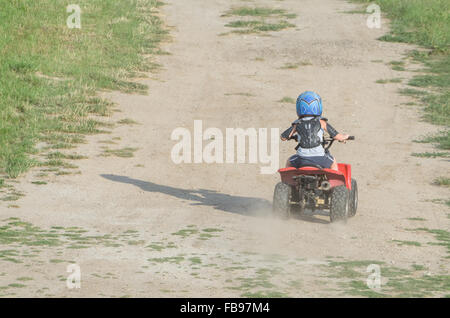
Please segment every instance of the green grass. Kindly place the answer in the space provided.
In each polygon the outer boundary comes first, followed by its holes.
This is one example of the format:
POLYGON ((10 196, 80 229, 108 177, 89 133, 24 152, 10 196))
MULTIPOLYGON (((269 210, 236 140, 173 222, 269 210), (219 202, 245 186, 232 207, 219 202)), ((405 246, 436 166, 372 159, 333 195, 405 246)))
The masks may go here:
POLYGON ((69 163, 61 159, 51 159, 44 162, 42 162, 39 164, 40 166, 55 167, 59 167, 69 169, 73 169, 77 168, 77 166, 69 163))
MULTIPOLYGON (((289 295, 285 292, 285 288, 282 288, 276 285, 275 282, 279 283, 275 278, 277 275, 285 273, 281 268, 272 267, 270 268, 259 268, 255 269, 253 273, 247 273, 246 277, 238 276, 233 280, 233 286, 227 287, 229 289, 234 290, 238 290, 243 292, 242 297, 288 297, 289 295), (283 289, 283 292, 278 291, 277 289, 283 289), (235 281, 237 285, 234 284, 235 281)), ((236 270, 241 270, 241 267, 236 267, 236 270)))
MULTIPOLYGON (((443 204, 448 206, 449 208, 450 206, 450 200, 442 199, 432 199, 427 201, 437 204, 443 204)), ((450 218, 450 214, 446 215, 450 218)))
POLYGON ((406 96, 417 97, 421 97, 427 94, 427 93, 421 90, 414 89, 408 88, 403 89, 399 90, 399 93, 406 96))
POLYGON ((44 181, 33 181, 30 183, 38 185, 45 185, 48 183, 44 181))
POLYGON ((352 10, 344 11, 341 13, 352 14, 366 14, 366 10, 364 9, 355 9, 357 10, 352 10))
POLYGON ((119 121, 118 120, 118 124, 127 125, 135 125, 139 123, 134 120, 129 118, 124 118, 126 119, 123 119, 119 121))
MULTIPOLYGON (((78 227, 63 227, 55 226, 48 229, 38 227, 28 222, 25 222, 17 218, 10 218, 5 220, 0 221, 0 244, 3 248, 7 247, 7 249, 0 250, 0 261, 16 263, 23 263, 27 257, 31 257, 36 256, 42 252, 42 249, 60 250, 61 248, 66 249, 82 249, 102 246, 107 247, 115 247, 122 246, 118 243, 124 243, 128 241, 130 234, 123 234, 122 236, 127 235, 127 239, 119 236, 105 235, 88 235, 86 230, 78 227)), ((59 263, 64 261, 57 259, 50 259, 50 263, 59 263)))
POLYGON ((417 247, 421 246, 421 243, 416 241, 410 241, 396 240, 392 240, 397 243, 398 243, 399 246, 404 246, 402 245, 411 246, 417 246, 417 247))
POLYGON ((425 218, 417 217, 411 217, 406 219, 409 219, 407 220, 416 221, 426 221, 426 220, 425 218))
POLYGON ((448 14, 450 7, 450 3, 446 0, 354 0, 355 2, 368 3, 375 3, 381 6, 381 12, 385 13, 391 20, 391 33, 383 37, 384 40, 409 43, 415 43, 437 51, 444 51, 449 49, 450 37, 450 18, 448 14))
POLYGON ((350 278, 355 279, 353 278, 363 277, 364 273, 357 269, 363 267, 365 268, 372 264, 376 264, 380 265, 384 263, 381 262, 368 260, 369 261, 332 261, 326 266, 333 269, 332 273, 327 277, 334 278, 350 278))
POLYGON ((395 78, 391 79, 381 79, 376 81, 376 83, 382 84, 393 83, 401 83, 402 81, 402 79, 400 78, 395 78))
POLYGON ((419 277, 413 277, 409 276, 390 279, 386 286, 388 288, 394 292, 396 297, 427 297, 434 296, 435 292, 441 294, 449 290, 450 286, 450 275, 435 275, 431 276, 423 275, 419 277))
POLYGON ((225 25, 226 27, 241 28, 255 27, 261 25, 265 23, 261 21, 252 20, 250 21, 237 20, 239 21, 233 21, 225 25))
POLYGON ((74 154, 64 154, 58 151, 54 152, 50 152, 45 156, 49 159, 66 159, 75 160, 86 159, 87 157, 82 155, 74 154))
POLYGON ((382 262, 374 261, 343 261, 341 262, 331 262, 324 268, 331 273, 331 277, 335 277, 342 280, 338 284, 345 295, 361 296, 373 298, 384 297, 428 297, 441 296, 447 292, 450 285, 450 276, 437 274, 435 275, 427 275, 418 273, 418 271, 422 271, 427 268, 420 264, 411 264, 412 270, 390 266, 382 262), (367 286, 366 281, 368 274, 365 269, 371 264, 376 264, 380 265, 380 273, 382 280, 385 278, 387 282, 382 284, 381 289, 377 291, 371 289, 367 286))
MULTIPOLYGON (((425 65, 424 74, 415 76, 409 81, 409 85, 426 89, 427 92, 408 90, 402 92, 418 99, 424 110, 424 119, 434 124, 442 125, 445 129, 436 136, 427 138, 425 142, 433 142, 440 149, 450 149, 450 34, 450 2, 445 0, 352 0, 361 3, 376 3, 381 6, 381 10, 391 21, 391 32, 379 39, 386 41, 410 43, 419 45, 430 50, 424 52, 415 50, 410 53, 412 59, 425 65)), ((400 71, 405 70, 403 61, 391 61, 392 69, 400 71)))
POLYGON ((222 17, 239 16, 239 17, 252 18, 252 20, 247 20, 247 19, 228 22, 225 26, 238 29, 232 31, 232 33, 245 34, 270 32, 274 32, 289 28, 295 27, 296 26, 285 19, 292 19, 296 17, 296 14, 288 13, 283 9, 275 9, 263 7, 237 7, 239 8, 234 8, 225 13, 222 17))
POLYGON ((412 268, 417 271, 426 270, 426 267, 422 265, 418 264, 412 264, 412 268))
POLYGON ((7 194, 1 197, 0 196, 0 200, 5 201, 16 201, 20 199, 20 198, 24 196, 24 194, 13 189, 12 191, 8 192, 7 193, 7 194))
POLYGON ((412 153, 411 155, 416 157, 427 158, 435 158, 439 157, 443 158, 450 157, 450 153, 448 152, 425 152, 423 153, 412 153))
POLYGON ((287 20, 282 20, 275 23, 264 23, 260 25, 253 27, 252 29, 255 31, 265 32, 274 31, 274 32, 283 30, 284 29, 295 27, 295 25, 286 21, 287 20))
POLYGON ((116 149, 105 149, 103 152, 102 156, 103 156, 107 157, 112 155, 113 156, 124 158, 130 158, 134 156, 134 152, 138 150, 138 148, 124 147, 126 148, 116 149))
POLYGON ((183 229, 173 233, 171 234, 174 235, 180 236, 184 238, 188 237, 199 232, 198 229, 183 229))
POLYGON ((58 259, 50 259, 50 263, 59 264, 57 263, 62 263, 66 262, 66 261, 58 259))
POLYGON ((210 233, 217 232, 221 232, 224 230, 217 228, 206 228, 201 230, 204 232, 210 233))
POLYGON ((286 63, 281 67, 279 68, 282 69, 296 69, 300 66, 298 64, 292 63, 286 63))
POLYGON ((148 259, 148 261, 156 263, 166 263, 179 264, 186 259, 182 256, 174 256, 172 257, 154 258, 152 258, 148 259))
POLYGON ((291 13, 287 13, 286 10, 282 9, 276 9, 264 7, 238 7, 230 10, 224 15, 227 16, 231 16, 229 15, 236 16, 269 17, 278 16, 276 17, 295 18, 296 16, 297 15, 291 13))
POLYGON ((405 71, 405 68, 402 66, 394 66, 393 65, 392 70, 399 71, 405 71))
POLYGON ((390 62, 389 63, 390 67, 391 65, 392 70, 399 71, 404 71, 406 70, 404 66, 405 65, 404 61, 392 61, 390 62))
POLYGON ((216 237, 218 237, 218 235, 210 234, 212 233, 216 233, 224 231, 222 229, 214 228, 206 228, 201 231, 206 233, 200 233, 198 238, 201 240, 207 240, 216 237))
POLYGON ((286 97, 284 97, 277 102, 281 103, 284 103, 295 104, 296 101, 293 98, 285 96, 286 97))
MULTIPOLYGON (((421 231, 429 233, 434 235, 435 239, 439 242, 432 244, 434 245, 440 245, 446 247, 448 253, 450 254, 450 232, 446 230, 438 229, 418 228, 412 230, 415 231, 421 231)), ((450 255, 446 257, 450 259, 450 255)))
POLYGON ((93 114, 106 116, 109 112, 110 103, 95 96, 98 90, 118 90, 126 92, 144 92, 146 87, 129 80, 156 67, 147 56, 151 56, 157 49, 159 42, 166 36, 160 20, 152 10, 161 4, 155 0, 125 0, 121 1, 81 0, 76 3, 82 8, 82 29, 69 29, 66 25, 67 14, 66 7, 71 1, 36 0, 27 2, 13 0, 2 2, 0 13, 0 109, 0 172, 13 178, 39 163, 29 156, 38 152, 34 145, 38 142, 46 142, 53 149, 69 148, 73 144, 84 141, 83 134, 100 133, 102 125, 99 121, 88 117, 93 114))
POLYGON ((198 257, 192 257, 188 259, 191 263, 191 265, 197 264, 201 264, 202 262, 200 258, 198 257))
POLYGON ((415 140, 415 142, 422 143, 434 143, 438 149, 449 150, 450 150, 450 130, 448 131, 443 131, 437 135, 433 136, 427 136, 420 140, 415 140))
POLYGON ((145 247, 152 249, 150 250, 161 251, 168 248, 176 248, 175 244, 172 242, 166 243, 168 244, 161 242, 154 242, 145 247))
POLYGON ((231 32, 235 33, 239 33, 246 34, 263 32, 278 31, 296 26, 290 23, 285 20, 282 20, 275 23, 271 23, 264 21, 234 21, 229 23, 225 25, 226 27, 239 28, 241 29, 237 30, 231 32))
POLYGON ((442 186, 449 187, 450 185, 450 178, 444 177, 440 177, 436 178, 433 182, 433 184, 440 186, 442 186))

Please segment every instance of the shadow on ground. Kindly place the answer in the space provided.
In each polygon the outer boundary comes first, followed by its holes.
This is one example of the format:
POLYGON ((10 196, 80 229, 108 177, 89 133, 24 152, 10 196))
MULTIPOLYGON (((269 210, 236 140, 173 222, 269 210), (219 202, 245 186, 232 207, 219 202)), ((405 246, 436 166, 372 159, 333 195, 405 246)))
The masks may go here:
POLYGON ((196 190, 179 188, 157 184, 152 182, 135 179, 129 177, 109 174, 101 174, 102 177, 112 181, 130 184, 138 187, 144 191, 161 193, 175 197, 184 200, 192 201, 191 205, 199 205, 210 206, 218 210, 245 215, 250 216, 268 216, 271 212, 271 202, 267 200, 259 198, 238 196, 224 194, 213 190, 201 189, 196 190))

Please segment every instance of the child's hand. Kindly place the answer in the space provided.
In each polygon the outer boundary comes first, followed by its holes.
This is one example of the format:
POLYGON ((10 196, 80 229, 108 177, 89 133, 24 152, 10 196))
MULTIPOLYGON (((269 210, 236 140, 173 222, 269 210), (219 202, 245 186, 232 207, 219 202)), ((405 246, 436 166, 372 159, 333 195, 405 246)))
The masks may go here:
POLYGON ((349 136, 350 135, 344 134, 339 134, 335 136, 334 139, 339 141, 340 142, 345 143, 349 136))

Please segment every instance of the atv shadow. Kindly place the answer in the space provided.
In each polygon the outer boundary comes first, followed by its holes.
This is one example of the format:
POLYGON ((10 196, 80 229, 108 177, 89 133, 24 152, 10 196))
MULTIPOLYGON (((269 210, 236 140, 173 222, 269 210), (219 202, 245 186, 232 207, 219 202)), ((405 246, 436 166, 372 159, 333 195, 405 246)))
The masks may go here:
POLYGON ((260 198, 237 196, 225 194, 213 190, 201 189, 195 190, 189 189, 185 189, 162 185, 151 182, 134 179, 129 177, 110 174, 101 174, 102 177, 112 181, 130 184, 138 187, 144 191, 161 193, 175 197, 184 200, 192 201, 191 205, 210 206, 218 210, 249 216, 269 216, 271 213, 271 209, 272 205, 270 201, 260 198))

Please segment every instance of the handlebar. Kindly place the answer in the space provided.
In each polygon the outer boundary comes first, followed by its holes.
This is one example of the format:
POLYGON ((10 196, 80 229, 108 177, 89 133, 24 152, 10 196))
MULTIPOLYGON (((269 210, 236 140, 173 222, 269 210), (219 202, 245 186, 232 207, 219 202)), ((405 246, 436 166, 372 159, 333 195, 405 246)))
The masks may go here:
MULTIPOLYGON (((335 140, 336 139, 330 138, 324 138, 323 142, 322 144, 326 152, 331 147, 335 140)), ((298 141, 298 139, 297 135, 294 135, 294 136, 288 139, 298 141)), ((355 140, 355 136, 350 136, 345 140, 355 140)), ((295 148, 296 151, 300 145, 299 143, 295 148)), ((285 134, 287 132, 286 130, 285 134)))
MULTIPOLYGON (((332 138, 331 138, 327 138, 323 140, 326 142, 331 142, 336 140, 332 138)), ((355 136, 350 136, 345 140, 355 140, 355 136)))
MULTIPOLYGON (((328 139, 324 139, 323 146, 326 152, 327 151, 329 150, 329 149, 332 145, 335 140, 336 139, 330 138, 328 139)), ((350 136, 345 140, 355 140, 355 136, 350 136)))

